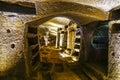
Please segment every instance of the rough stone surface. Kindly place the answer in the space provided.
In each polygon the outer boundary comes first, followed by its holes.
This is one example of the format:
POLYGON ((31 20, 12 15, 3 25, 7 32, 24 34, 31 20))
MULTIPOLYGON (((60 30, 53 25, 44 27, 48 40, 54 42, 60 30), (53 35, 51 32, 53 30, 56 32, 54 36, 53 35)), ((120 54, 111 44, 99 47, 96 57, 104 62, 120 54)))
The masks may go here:
MULTIPOLYGON (((16 68, 20 66, 19 63, 23 64, 24 63, 23 60, 24 56, 23 58, 24 50, 24 32, 25 26, 24 24, 28 21, 30 21, 36 18, 36 16, 32 15, 19 15, 16 13, 4 12, 0 12, 0 76, 2 76, 6 74, 7 73, 12 70, 13 71, 13 68, 16 68)), ((15 69, 14 69, 15 72, 17 70, 15 69)), ((14 72, 13 73, 14 75, 14 72)))
POLYGON ((23 41, 24 37, 23 39, 24 29, 23 24, 21 20, 18 16, 8 15, 10 16, 5 15, 7 16, 3 16, 1 13, 0 16, 0 23, 1 21, 0 26, 0 72, 4 72, 8 70, 14 66, 15 66, 18 61, 22 58, 23 52, 23 41))
MULTIPOLYGON (((120 80, 120 33, 114 33, 110 33, 110 36, 109 41, 110 39, 109 46, 109 54, 108 55, 109 59, 108 72, 109 76, 108 74, 108 80, 120 80)), ((109 26, 112 26, 112 24, 117 23, 119 22, 114 22, 109 26)), ((111 32, 111 28, 110 27, 110 32, 111 32)))
POLYGON ((76 23, 80 24, 84 25, 82 24, 87 24, 94 21, 102 20, 106 20, 108 17, 108 13, 96 8, 89 6, 75 3, 67 2, 52 2, 48 1, 50 2, 37 2, 36 5, 36 11, 37 15, 38 15, 44 18, 45 17, 49 17, 54 16, 52 17, 57 16, 63 16, 67 17, 76 21, 76 23))
POLYGON ((0 15, 0 75, 5 75, 3 74, 9 71, 9 70, 15 66, 17 66, 17 62, 18 63, 22 60, 24 51, 24 31, 25 25, 24 27, 25 22, 29 21, 33 19, 33 15, 19 15, 19 16, 15 13, 8 13, 2 12, 0 15))
POLYGON ((51 1, 49 2, 54 1, 59 1, 72 2, 82 4, 93 6, 99 8, 103 10, 108 11, 115 7, 120 5, 120 0, 0 0, 2 1, 14 3, 20 2, 24 2, 35 3, 35 1, 51 1))

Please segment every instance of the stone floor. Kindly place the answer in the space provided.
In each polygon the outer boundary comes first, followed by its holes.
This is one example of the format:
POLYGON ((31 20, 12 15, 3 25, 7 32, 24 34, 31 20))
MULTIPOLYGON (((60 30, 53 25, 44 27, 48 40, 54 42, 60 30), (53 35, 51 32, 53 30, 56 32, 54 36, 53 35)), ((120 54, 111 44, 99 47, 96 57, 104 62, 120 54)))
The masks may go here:
MULTIPOLYGON (((47 47, 45 48, 44 46, 44 50, 42 55, 41 56, 42 59, 40 60, 43 61, 44 64, 42 68, 45 68, 40 70, 42 71, 40 71, 38 76, 38 80, 83 80, 79 77, 81 76, 79 76, 69 68, 68 64, 67 66, 68 63, 64 61, 64 58, 63 60, 59 53, 61 52, 57 49, 51 48, 53 47, 49 48, 51 47, 47 47)), ((82 73, 82 74, 84 73, 80 72, 78 73, 82 73)))
MULTIPOLYGON (((65 61, 63 60, 65 59, 61 59, 61 57, 59 53, 60 51, 57 49, 52 48, 48 47, 50 48, 46 48, 44 53, 43 53, 41 57, 42 59, 41 58, 42 62, 39 64, 41 65, 38 71, 37 71, 35 76, 31 77, 31 80, 105 80, 107 79, 103 79, 102 76, 105 77, 106 77, 102 72, 97 70, 97 65, 95 68, 93 67, 91 66, 95 66, 93 65, 90 66, 92 67, 90 68, 94 68, 92 69, 91 70, 87 69, 90 67, 89 65, 85 68, 84 66, 79 64, 80 63, 75 62, 77 63, 69 63, 65 61), (97 72, 101 72, 99 73, 98 74, 98 78, 97 76, 97 72), (95 69, 95 73, 94 74, 94 70, 92 70, 95 69)), ((19 76, 10 76, 6 77, 0 78, 0 80, 26 80, 26 79, 19 76)))
MULTIPOLYGON (((41 79, 39 80, 81 80, 79 76, 70 70, 69 68, 65 67, 65 65, 61 66, 64 67, 64 70, 60 70, 60 68, 56 70, 55 69, 54 67, 54 71, 50 72, 51 71, 47 71, 45 72, 46 71, 43 72, 41 71, 38 76, 40 78, 37 80, 41 79)), ((63 68, 62 67, 62 69, 63 69, 63 68)))

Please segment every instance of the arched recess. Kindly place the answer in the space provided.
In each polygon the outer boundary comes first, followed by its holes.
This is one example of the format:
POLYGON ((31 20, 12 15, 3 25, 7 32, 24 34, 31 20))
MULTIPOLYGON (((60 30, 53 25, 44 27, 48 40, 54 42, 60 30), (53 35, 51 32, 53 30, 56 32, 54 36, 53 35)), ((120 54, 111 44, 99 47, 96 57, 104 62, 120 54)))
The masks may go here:
POLYGON ((120 6, 118 6, 114 8, 109 11, 110 15, 109 13, 109 19, 112 20, 116 20, 120 19, 120 14, 119 16, 120 12, 120 6))
MULTIPOLYGON (((84 40, 84 53, 85 57, 86 61, 85 59, 86 63, 85 61, 84 64, 89 64, 87 65, 93 64, 94 66, 92 67, 96 66, 96 69, 99 69, 99 67, 104 70, 105 75, 107 76, 108 59, 108 39, 109 37, 108 32, 109 28, 108 23, 110 21, 95 21, 97 22, 93 22, 86 25, 85 24, 83 28, 84 40)), ((100 71, 102 72, 101 69, 100 71)))
POLYGON ((42 2, 37 2, 35 3, 36 7, 36 11, 37 15, 42 16, 40 17, 53 15, 66 14, 71 14, 75 16, 79 19, 79 23, 84 24, 85 24, 95 21, 102 20, 106 20, 108 17, 108 13, 100 9, 90 6, 76 3, 72 2, 58 1, 40 1, 42 2))
MULTIPOLYGON (((24 53, 25 51, 24 55, 26 68, 26 76, 29 78, 31 76, 32 72, 31 67, 32 67, 31 60, 31 55, 28 53, 34 52, 34 51, 36 48, 38 53, 39 51, 39 45, 38 47, 37 43, 38 45, 37 26, 49 20, 54 17, 60 16, 65 17, 67 17, 77 23, 78 25, 79 26, 90 23, 91 22, 101 20, 106 20, 107 18, 107 13, 106 13, 103 11, 99 9, 89 6, 75 3, 65 2, 36 2, 37 18, 32 20, 32 21, 27 22, 25 25, 24 42, 25 40, 24 49, 24 53), (30 45, 34 45, 31 47, 33 48, 32 51, 29 52, 28 47, 29 49, 30 45), (33 30, 30 30, 31 29, 33 30), (28 34, 29 33, 31 34, 28 34)), ((82 44, 84 44, 83 42, 82 44)))
POLYGON ((96 49, 107 49, 108 47, 108 30, 109 28, 108 23, 107 25, 103 25, 99 27, 94 31, 93 36, 91 40, 91 46, 96 49))
MULTIPOLYGON (((35 53, 33 52, 38 53, 40 51, 39 48, 38 38, 37 31, 38 25, 40 25, 45 22, 53 18, 59 16, 57 17, 63 16, 61 17, 66 17, 74 21, 74 22, 78 22, 78 21, 77 17, 70 14, 58 14, 60 15, 56 15, 44 17, 42 18, 38 17, 38 18, 26 23, 25 25, 24 42, 25 40, 24 48, 25 54, 24 55, 25 59, 26 71, 27 77, 31 77, 30 76, 34 71, 30 69, 34 69, 31 67, 34 66, 34 63, 35 65, 37 61, 38 63, 40 59, 38 57, 37 60, 35 60, 36 62, 32 62, 31 64, 32 58, 31 57, 32 53, 35 53), (30 51, 29 48, 32 48, 30 51)), ((81 33, 81 38, 82 36, 82 31, 81 33)), ((80 27, 82 28, 81 24, 80 27)), ((81 51, 82 53, 82 48, 81 51)), ((38 55, 40 56, 39 53, 38 55)))

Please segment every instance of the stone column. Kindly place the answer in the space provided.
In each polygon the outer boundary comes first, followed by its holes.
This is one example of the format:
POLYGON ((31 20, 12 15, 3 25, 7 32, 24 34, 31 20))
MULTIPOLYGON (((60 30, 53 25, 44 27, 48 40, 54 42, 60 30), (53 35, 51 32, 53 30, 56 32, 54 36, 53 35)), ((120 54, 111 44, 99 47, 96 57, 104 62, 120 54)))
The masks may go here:
POLYGON ((70 42, 71 44, 70 40, 71 34, 70 36, 69 26, 67 29, 67 48, 70 48, 70 42))
POLYGON ((60 47, 61 49, 63 45, 63 41, 64 35, 62 29, 60 32, 60 47))
POLYGON ((120 21, 111 21, 109 25, 110 25, 110 27, 109 32, 110 30, 109 35, 109 46, 108 61, 108 80, 120 80, 120 21))
POLYGON ((56 41, 56 49, 58 46, 58 31, 57 29, 56 41))
POLYGON ((62 47, 64 50, 67 49, 67 40, 68 30, 67 32, 68 25, 66 25, 63 30, 65 31, 62 32, 64 37, 63 40, 62 47))
POLYGON ((48 44, 49 32, 46 32, 46 35, 44 37, 45 42, 45 46, 48 46, 48 44))
POLYGON ((60 30, 59 27, 57 31, 56 42, 56 48, 59 48, 60 44, 60 30))
POLYGON ((57 49, 57 47, 58 35, 56 35, 56 42, 55 46, 57 49))

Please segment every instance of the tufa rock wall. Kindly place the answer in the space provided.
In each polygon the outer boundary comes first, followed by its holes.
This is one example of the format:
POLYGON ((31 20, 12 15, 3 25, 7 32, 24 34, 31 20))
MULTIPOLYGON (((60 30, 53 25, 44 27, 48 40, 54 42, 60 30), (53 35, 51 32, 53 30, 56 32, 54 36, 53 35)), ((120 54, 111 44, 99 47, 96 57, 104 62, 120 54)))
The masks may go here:
POLYGON ((9 13, 1 13, 0 16, 0 76, 3 75, 15 66, 22 60, 24 51, 24 30, 25 28, 24 23, 32 19, 29 19, 33 16, 31 15, 20 15, 18 16, 17 14, 9 13))

